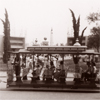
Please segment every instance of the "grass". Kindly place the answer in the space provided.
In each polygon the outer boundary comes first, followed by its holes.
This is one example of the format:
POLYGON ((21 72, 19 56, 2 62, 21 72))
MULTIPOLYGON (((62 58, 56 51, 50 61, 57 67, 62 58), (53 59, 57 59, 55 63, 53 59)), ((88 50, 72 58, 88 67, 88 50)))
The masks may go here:
MULTIPOLYGON (((72 59, 64 61, 65 65, 65 66, 69 66, 70 67, 69 70, 70 72, 74 72, 75 70, 75 65, 72 59)), ((81 62, 83 61, 79 62, 79 66, 84 70, 88 69, 87 68, 86 62, 81 62)), ((96 66, 99 71, 100 69, 100 62, 96 63, 96 66)))
MULTIPOLYGON (((65 66, 69 66, 69 72, 74 72, 75 70, 75 65, 72 59, 68 60, 65 60, 65 62, 64 60, 65 66)), ((7 64, 4 64, 4 63, 0 61, 0 71, 7 71, 7 64)), ((86 70, 87 67, 86 62, 79 62, 79 66, 84 70, 86 70)), ((97 64, 96 62, 96 66, 99 71, 100 69, 100 62, 98 62, 97 64)))
MULTIPOLYGON (((74 72, 75 70, 75 65, 72 59, 64 61, 65 65, 65 66, 69 66, 69 72, 74 72)), ((84 70, 86 70, 87 66, 85 62, 79 62, 79 66, 84 70)))

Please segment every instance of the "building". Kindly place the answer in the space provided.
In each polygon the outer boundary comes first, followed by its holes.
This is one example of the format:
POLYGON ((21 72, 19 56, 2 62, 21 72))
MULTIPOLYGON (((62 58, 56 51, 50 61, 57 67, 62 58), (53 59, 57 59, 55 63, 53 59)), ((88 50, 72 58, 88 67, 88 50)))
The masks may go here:
MULTIPOLYGON (((67 45, 69 46, 73 45, 72 40, 73 42, 74 37, 68 37, 67 40, 67 45)), ((82 45, 85 46, 87 45, 88 40, 88 36, 84 36, 83 38, 82 45)))
POLYGON ((24 49, 25 47, 25 38, 23 37, 10 37, 11 50, 12 51, 18 51, 20 49, 24 49))
MULTIPOLYGON (((18 51, 20 49, 24 49, 25 47, 25 38, 23 37, 12 37, 11 35, 10 39, 11 49, 11 51, 18 51)), ((0 58, 4 57, 3 56, 4 48, 3 40, 4 42, 4 36, 2 35, 0 35, 0 58)))

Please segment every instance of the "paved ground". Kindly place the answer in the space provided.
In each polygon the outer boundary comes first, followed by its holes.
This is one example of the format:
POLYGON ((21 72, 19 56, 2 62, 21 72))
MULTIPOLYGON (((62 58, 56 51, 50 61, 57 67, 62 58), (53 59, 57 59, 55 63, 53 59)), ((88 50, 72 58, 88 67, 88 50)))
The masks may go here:
MULTIPOLYGON (((98 93, 93 93, 95 94, 91 93, 82 93, 78 92, 77 94, 74 90, 72 93, 72 90, 70 94, 70 92, 47 92, 47 91, 45 92, 41 91, 43 92, 37 91, 24 91, 16 90, 18 91, 7 90, 6 87, 7 77, 7 73, 3 71, 4 72, 0 72, 0 100, 99 100, 100 98, 100 94, 98 93)), ((68 73, 68 77, 72 77, 72 78, 68 78, 66 79, 71 81, 72 79, 73 81, 73 73, 68 73)))
POLYGON ((100 100, 100 93, 83 93, 77 92, 79 93, 73 92, 46 92, 48 91, 45 92, 41 91, 43 92, 37 91, 0 91, 0 100, 100 100))

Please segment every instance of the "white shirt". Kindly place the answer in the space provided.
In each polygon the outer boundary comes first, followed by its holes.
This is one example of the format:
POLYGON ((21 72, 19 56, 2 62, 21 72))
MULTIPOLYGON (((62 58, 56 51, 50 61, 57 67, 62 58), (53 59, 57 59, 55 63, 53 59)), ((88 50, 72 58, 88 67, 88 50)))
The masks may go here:
POLYGON ((93 66, 94 70, 93 69, 93 73, 96 73, 97 69, 96 66, 93 66))

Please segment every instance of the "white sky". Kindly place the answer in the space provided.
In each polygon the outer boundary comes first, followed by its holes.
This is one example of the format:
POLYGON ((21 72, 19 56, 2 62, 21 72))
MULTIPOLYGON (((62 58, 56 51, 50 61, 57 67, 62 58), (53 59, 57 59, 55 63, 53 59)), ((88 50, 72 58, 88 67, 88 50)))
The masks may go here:
MULTIPOLYGON (((37 38, 40 43, 42 41, 44 37, 47 37, 49 42, 50 38, 51 27, 52 29, 53 27, 53 32, 54 44, 59 43, 64 43, 64 45, 67 41, 67 34, 68 32, 71 33, 72 25, 72 18, 69 8, 72 9, 77 19, 80 14, 81 23, 80 28, 80 33, 86 26, 91 27, 89 26, 88 26, 86 18, 89 13, 90 12, 100 10, 100 0, 0 0, 0 18, 2 19, 6 18, 4 16, 5 11, 4 9, 6 8, 8 12, 11 28, 11 36, 25 36, 26 33, 27 41, 29 43, 36 39, 37 38)), ((3 26, 1 20, 0 23, 0 34, 3 34, 3 26)), ((89 34, 89 28, 85 31, 85 35, 89 34)))

